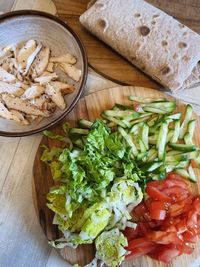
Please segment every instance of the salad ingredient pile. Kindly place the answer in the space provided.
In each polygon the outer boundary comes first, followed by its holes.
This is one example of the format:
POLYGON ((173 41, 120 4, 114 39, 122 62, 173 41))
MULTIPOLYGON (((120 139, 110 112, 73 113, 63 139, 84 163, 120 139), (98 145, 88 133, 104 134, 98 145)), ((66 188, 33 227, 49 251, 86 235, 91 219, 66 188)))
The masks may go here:
MULTIPOLYGON (((143 99, 132 96, 128 98, 133 102, 129 105, 116 104, 111 110, 107 110, 102 113, 102 118, 93 122, 83 119, 79 121, 79 128, 70 128, 67 124, 63 124, 64 135, 55 134, 49 131, 44 131, 45 135, 52 139, 56 139, 63 142, 62 147, 55 147, 50 150, 45 147, 41 160, 48 164, 56 184, 50 191, 47 197, 47 205, 55 214, 53 223, 58 225, 63 237, 50 243, 55 247, 62 248, 67 245, 75 248, 80 244, 88 244, 95 243, 96 249, 96 257, 108 265, 113 267, 120 263, 126 258, 150 253, 154 250, 148 250, 144 253, 140 253, 140 248, 135 248, 133 244, 135 238, 145 238, 136 234, 141 222, 135 219, 131 212, 135 206, 134 213, 141 204, 142 200, 147 196, 147 203, 152 202, 148 215, 151 221, 164 221, 172 217, 168 207, 168 203, 178 210, 179 201, 184 201, 190 194, 185 181, 179 183, 185 186, 182 191, 177 187, 183 196, 182 200, 173 196, 173 201, 171 201, 172 196, 170 191, 164 192, 150 183, 163 183, 159 180, 165 179, 168 173, 173 171, 194 182, 196 178, 192 165, 199 166, 200 161, 199 154, 199 148, 194 145, 192 140, 196 122, 192 118, 192 107, 187 105, 185 115, 181 119, 181 113, 174 113, 176 102, 163 99, 143 99), (126 232, 131 229, 131 238, 126 232)), ((145 240, 154 247, 158 248, 156 240, 145 240)), ((167 177, 166 182, 165 186, 169 186, 170 181, 167 177)), ((156 229, 149 227, 150 233, 156 229)), ((170 183, 175 185, 174 180, 170 183)), ((187 204, 192 205, 192 201, 187 204)), ((181 204, 185 206, 185 202, 181 204)), ((162 260, 162 257, 157 259, 162 260)))

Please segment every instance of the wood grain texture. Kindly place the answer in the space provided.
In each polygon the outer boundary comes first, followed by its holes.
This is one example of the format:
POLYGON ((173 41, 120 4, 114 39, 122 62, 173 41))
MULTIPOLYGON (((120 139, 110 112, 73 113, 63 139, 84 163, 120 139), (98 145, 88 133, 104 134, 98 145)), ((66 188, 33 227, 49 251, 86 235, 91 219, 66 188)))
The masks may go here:
MULTIPOLYGON (((92 120, 92 121, 99 117, 103 110, 111 108, 116 102, 126 104, 131 104, 127 96, 132 95, 140 96, 145 98, 148 97, 163 97, 163 94, 159 91, 141 87, 116 87, 100 91, 89 95, 80 100, 75 108, 66 120, 69 121, 72 126, 76 125, 77 120, 84 118, 92 120)), ((58 237, 58 232, 56 227, 52 225, 53 214, 46 206, 46 195, 53 184, 53 182, 49 168, 43 163, 40 160, 42 153, 41 145, 45 144, 50 147, 57 146, 61 146, 60 142, 53 140, 49 140, 45 137, 43 137, 36 155, 33 169, 34 177, 33 185, 34 187, 34 196, 36 206, 36 210, 39 215, 40 224, 47 238, 50 239, 58 237)), ((91 246, 83 246, 77 250, 73 250, 68 248, 58 251, 64 259, 73 264, 77 262, 82 265, 87 263, 94 257, 94 248, 91 246)), ((187 267, 192 263, 193 263, 200 253, 200 241, 192 255, 188 256, 182 256, 172 262, 168 267, 187 267)), ((161 267, 167 266, 161 264, 146 257, 140 259, 123 263, 124 267, 161 267)), ((200 118, 194 115, 197 121, 197 124, 194 139, 196 145, 200 146, 199 132, 200 130, 200 118)), ((200 193, 200 179, 197 184, 190 186, 194 193, 200 193)), ((177 110, 181 112, 185 111, 185 105, 178 102, 178 106, 177 110)), ((56 133, 61 133, 61 125, 55 128, 56 133)), ((200 170, 195 170, 198 176, 200 177, 200 170)))
MULTIPOLYGON (((54 0, 56 6, 58 11, 58 15, 65 21, 78 33, 82 40, 86 48, 90 64, 97 69, 111 77, 126 83, 137 86, 143 86, 155 88, 159 88, 160 86, 127 61, 102 42, 100 41, 89 33, 80 25, 79 20, 79 16, 86 10, 89 0, 54 0)), ((146 0, 150 3, 156 6, 169 14, 173 16, 185 24, 195 31, 200 33, 200 0, 146 0)))

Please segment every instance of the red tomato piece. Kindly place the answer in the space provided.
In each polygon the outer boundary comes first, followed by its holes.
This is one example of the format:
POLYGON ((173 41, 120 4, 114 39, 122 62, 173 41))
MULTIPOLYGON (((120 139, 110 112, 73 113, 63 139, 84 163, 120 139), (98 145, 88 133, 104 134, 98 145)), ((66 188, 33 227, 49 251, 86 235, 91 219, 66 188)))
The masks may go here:
POLYGON ((142 202, 134 208, 132 212, 134 216, 138 217, 139 218, 142 216, 148 211, 145 204, 143 203, 145 202, 142 202))
POLYGON ((147 185, 146 191, 149 196, 150 197, 154 199, 154 200, 158 200, 168 202, 172 202, 172 199, 165 194, 158 190, 157 188, 147 185))
POLYGON ((190 210, 188 214, 187 225, 186 223, 188 230, 189 230, 195 233, 197 233, 198 229, 197 228, 198 219, 197 221, 198 215, 198 213, 193 210, 190 210))
POLYGON ((136 103, 134 103, 133 106, 134 111, 139 112, 141 108, 140 104, 136 103))
POLYGON ((169 206, 168 213, 169 211, 169 216, 174 217, 175 217, 183 213, 183 210, 185 206, 185 203, 183 202, 178 202, 180 203, 171 204, 173 205, 169 206))
POLYGON ((197 197, 194 201, 192 205, 195 209, 199 216, 200 214, 200 197, 197 197))
POLYGON ((153 244, 146 244, 146 245, 142 247, 143 246, 135 248, 132 252, 131 250, 131 253, 125 256, 126 260, 132 260, 139 257, 143 256, 149 253, 154 250, 157 246, 158 245, 151 243, 153 244))
POLYGON ((176 246, 178 250, 179 250, 181 254, 191 254, 193 251, 195 249, 187 245, 183 242, 181 243, 176 246))
POLYGON ((138 224, 138 228, 140 232, 142 235, 147 235, 145 234, 151 230, 151 228, 147 222, 141 222, 139 223, 138 224))
POLYGON ((184 189, 177 186, 175 186, 173 187, 164 189, 162 192, 166 195, 170 197, 175 201, 178 200, 176 201, 180 201, 186 199, 188 196, 188 191, 184 189))
POLYGON ((174 179, 170 178, 167 177, 164 181, 163 179, 163 187, 166 188, 177 186, 184 189, 188 189, 188 185, 187 182, 184 181, 183 178, 181 180, 173 178, 174 179))
POLYGON ((154 244, 154 243, 148 240, 144 237, 140 237, 142 238, 137 238, 130 241, 127 248, 125 248, 129 251, 133 251, 138 248, 142 249, 140 250, 144 249, 142 250, 149 248, 151 248, 154 244))
POLYGON ((139 235, 139 229, 137 226, 136 229, 130 228, 131 227, 126 227, 125 232, 124 230, 124 235, 127 237, 128 241, 129 241, 135 238, 139 235))
POLYGON ((184 241, 185 242, 196 243, 197 239, 197 235, 192 232, 188 230, 186 231, 183 233, 182 232, 182 237, 184 241))
POLYGON ((181 254, 179 250, 178 250, 174 244, 171 244, 167 245, 161 245, 158 247, 152 252, 148 254, 151 258, 161 261, 165 263, 168 263, 175 258, 181 254))
POLYGON ((172 243, 172 244, 176 244, 180 243, 180 241, 179 237, 178 237, 176 232, 157 231, 152 231, 146 235, 147 239, 158 244, 164 244, 164 245, 172 243))
POLYGON ((165 203, 161 201, 152 201, 149 208, 150 217, 153 219, 158 220, 164 220, 166 216, 165 203))

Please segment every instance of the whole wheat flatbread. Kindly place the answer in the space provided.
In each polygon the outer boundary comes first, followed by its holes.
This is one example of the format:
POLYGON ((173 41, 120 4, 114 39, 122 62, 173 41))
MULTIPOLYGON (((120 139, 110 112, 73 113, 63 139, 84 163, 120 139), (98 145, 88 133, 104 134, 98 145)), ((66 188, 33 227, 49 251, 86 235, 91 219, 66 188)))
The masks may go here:
POLYGON ((196 33, 170 16, 153 6, 142 0, 98 0, 80 17, 80 21, 87 29, 122 55, 128 60, 161 84, 165 87, 174 90, 184 87, 188 87, 200 81, 199 73, 200 69, 198 63, 200 60, 200 36, 196 33))

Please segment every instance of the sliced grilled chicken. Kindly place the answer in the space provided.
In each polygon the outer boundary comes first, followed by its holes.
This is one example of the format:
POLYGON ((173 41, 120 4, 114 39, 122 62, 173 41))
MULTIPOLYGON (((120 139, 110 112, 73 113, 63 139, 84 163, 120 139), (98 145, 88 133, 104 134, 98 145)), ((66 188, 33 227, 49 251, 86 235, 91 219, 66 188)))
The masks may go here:
POLYGON ((74 92, 75 88, 73 86, 66 83, 61 82, 57 81, 53 81, 55 82, 50 82, 50 86, 51 84, 56 90, 57 91, 61 91, 62 94, 68 94, 74 92))
POLYGON ((11 94, 15 96, 21 96, 24 92, 24 90, 20 87, 15 84, 9 84, 5 82, 0 81, 0 94, 3 93, 7 93, 11 94))
POLYGON ((45 91, 45 92, 58 107, 62 110, 64 110, 66 106, 66 104, 62 95, 61 91, 56 90, 56 89, 53 85, 49 84, 48 83, 45 91))
POLYGON ((36 85, 33 85, 27 89, 21 97, 27 99, 33 99, 39 97, 44 93, 45 89, 43 86, 38 85, 34 84, 36 85))
POLYGON ((41 110, 37 107, 29 102, 29 100, 18 98, 20 97, 14 97, 8 94, 2 94, 2 99, 6 105, 9 109, 15 109, 19 111, 23 112, 27 114, 38 116, 49 117, 49 111, 45 110, 41 110))
POLYGON ((16 81, 16 80, 15 76, 9 73, 1 67, 0 68, 0 81, 8 82, 12 82, 12 83, 16 81))
POLYGON ((48 72, 54 72, 54 63, 49 63, 46 69, 48 72))
POLYGON ((49 61, 50 51, 50 49, 46 47, 43 47, 36 57, 32 65, 32 77, 33 79, 37 77, 41 76, 46 69, 48 65, 49 61))
POLYGON ((41 50, 42 48, 42 44, 39 44, 30 56, 28 57, 26 65, 26 69, 24 73, 25 76, 28 72, 36 57, 41 50))
POLYGON ((26 67, 27 61, 30 55, 33 53, 36 48, 36 44, 35 40, 30 40, 28 41, 27 41, 23 47, 18 51, 17 56, 17 61, 21 69, 24 69, 26 67))
POLYGON ((52 112, 55 110, 56 106, 54 102, 52 102, 52 100, 45 94, 44 94, 38 98, 30 100, 31 104, 35 105, 36 106, 40 109, 44 109, 49 111, 52 112))
POLYGON ((77 62, 76 58, 72 55, 68 53, 57 57, 52 57, 50 58, 50 62, 57 63, 68 63, 73 65, 74 64, 77 62))
POLYGON ((80 80, 82 72, 74 66, 67 63, 60 63, 58 66, 71 78, 75 81, 78 82, 80 80))
POLYGON ((24 116, 24 115, 26 115, 21 112, 17 110, 11 109, 10 108, 10 112, 15 116, 13 117, 18 119, 16 120, 15 118, 14 120, 24 125, 28 125, 29 124, 28 120, 26 120, 24 116))
POLYGON ((0 103, 0 115, 1 117, 9 120, 13 120, 19 123, 26 124, 28 124, 28 121, 26 121, 22 113, 16 112, 18 111, 11 110, 9 111, 1 101, 0 103))
POLYGON ((47 72, 45 71, 41 76, 34 79, 34 81, 40 83, 42 85, 44 85, 52 81, 53 80, 57 79, 58 77, 56 73, 55 72, 53 73, 47 72))

